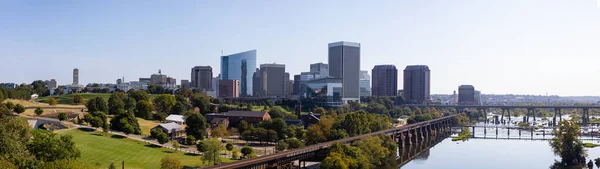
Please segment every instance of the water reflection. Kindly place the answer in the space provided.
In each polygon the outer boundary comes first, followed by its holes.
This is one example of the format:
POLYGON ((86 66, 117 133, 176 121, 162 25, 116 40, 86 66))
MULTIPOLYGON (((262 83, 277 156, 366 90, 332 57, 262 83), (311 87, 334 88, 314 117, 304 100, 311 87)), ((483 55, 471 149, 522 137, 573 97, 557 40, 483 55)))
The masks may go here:
MULTIPOLYGON (((413 160, 405 161, 402 162, 401 169, 438 169, 442 168, 457 169, 520 169, 518 168, 533 169, 548 168, 553 164, 555 160, 560 160, 560 158, 554 155, 549 145, 548 141, 520 140, 494 140, 472 139, 465 142, 453 142, 450 138, 446 138, 439 142, 429 149, 423 150, 419 156, 413 160)), ((586 160, 594 159, 600 157, 600 148, 595 148, 587 149, 588 156, 586 160)), ((413 146, 410 153, 402 155, 407 156, 413 155, 418 146, 413 146)), ((402 158, 406 160, 406 156, 402 158)))

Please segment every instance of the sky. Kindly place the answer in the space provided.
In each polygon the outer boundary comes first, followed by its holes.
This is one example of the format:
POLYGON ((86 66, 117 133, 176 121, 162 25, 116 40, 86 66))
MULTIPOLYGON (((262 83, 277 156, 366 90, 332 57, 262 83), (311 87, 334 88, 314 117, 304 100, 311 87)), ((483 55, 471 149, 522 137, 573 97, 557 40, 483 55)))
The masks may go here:
MULTIPOLYGON (((600 96, 600 15, 598 0, 422 0, 358 1, 346 0, 260 1, 239 0, 219 1, 135 1, 99 0, 79 1, 75 0, 33 1, 6 0, 0 2, 0 82, 30 83, 35 80, 56 79, 60 85, 72 83, 72 68, 78 68, 80 72, 80 83, 113 83, 124 75, 126 81, 135 81, 141 77, 147 77, 161 69, 162 73, 180 80, 189 78, 193 66, 211 65, 215 76, 220 72, 220 56, 256 49, 258 63, 275 63, 286 64, 286 71, 293 75, 310 70, 308 64, 327 61, 327 43, 342 41, 361 43, 361 69, 371 71, 374 65, 393 64, 401 71, 408 65, 428 65, 431 71, 431 94, 450 94, 463 84, 470 84, 485 94, 520 94, 578 96, 600 96)), ((398 73, 399 87, 402 88, 402 73, 398 73)))

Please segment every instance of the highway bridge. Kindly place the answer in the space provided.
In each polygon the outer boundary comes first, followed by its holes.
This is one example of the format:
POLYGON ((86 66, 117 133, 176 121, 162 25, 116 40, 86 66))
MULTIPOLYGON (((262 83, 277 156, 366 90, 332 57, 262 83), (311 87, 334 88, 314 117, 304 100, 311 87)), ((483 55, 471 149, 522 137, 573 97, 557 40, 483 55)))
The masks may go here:
POLYGON ((337 140, 311 145, 303 148, 295 149, 249 159, 240 160, 240 161, 207 167, 206 169, 268 169, 275 168, 279 169, 288 168, 293 168, 293 161, 301 161, 312 157, 320 153, 327 153, 327 148, 336 143, 348 143, 368 137, 375 136, 382 134, 391 136, 398 144, 400 149, 404 148, 404 145, 418 144, 418 142, 428 138, 430 135, 434 135, 442 131, 450 131, 450 128, 453 124, 453 118, 460 114, 453 115, 447 116, 441 118, 428 121, 405 125, 400 127, 369 133, 337 140))

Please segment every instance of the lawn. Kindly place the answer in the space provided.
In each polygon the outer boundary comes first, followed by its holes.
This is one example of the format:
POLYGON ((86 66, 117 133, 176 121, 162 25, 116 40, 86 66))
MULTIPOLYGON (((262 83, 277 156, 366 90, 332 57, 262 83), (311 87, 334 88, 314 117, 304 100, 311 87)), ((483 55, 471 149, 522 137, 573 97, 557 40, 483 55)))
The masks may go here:
POLYGON ((159 121, 146 120, 142 118, 137 118, 139 124, 142 132, 143 137, 144 136, 149 136, 150 134, 150 129, 157 126, 158 125, 162 123, 158 122, 159 121))
MULTIPOLYGON (((50 96, 42 97, 35 100, 38 102, 40 102, 47 103, 49 98, 51 97, 55 97, 57 101, 58 104, 68 104, 75 105, 77 104, 73 103, 73 98, 75 94, 64 94, 66 95, 54 96, 50 96)), ((109 98, 111 94, 109 93, 79 93, 83 98, 84 102, 97 97, 101 97, 105 100, 108 101, 109 98)), ((150 100, 159 95, 153 94, 149 94, 150 100)))
POLYGON ((53 114, 56 114, 62 112, 68 113, 69 112, 80 112, 82 108, 83 109, 86 107, 83 105, 75 105, 59 104, 55 106, 51 106, 46 103, 34 102, 25 100, 21 100, 9 99, 3 102, 7 102, 9 101, 15 104, 20 104, 27 108, 26 109, 24 113, 23 112, 24 115, 35 116, 34 111, 36 107, 41 107, 44 111, 43 116, 53 116, 53 114))
MULTIPOLYGON (((57 132, 61 135, 72 135, 77 146, 81 153, 80 161, 92 165, 99 165, 100 168, 107 168, 111 163, 115 163, 117 168, 121 168, 121 161, 125 161, 125 168, 132 168, 136 169, 149 168, 160 168, 160 160, 164 157, 168 155, 181 160, 182 165, 192 167, 199 167, 203 166, 201 156, 195 155, 185 154, 181 152, 163 148, 139 141, 120 137, 118 136, 104 136, 103 133, 97 132, 88 132, 75 129, 62 131, 57 132)), ((230 162, 232 160, 224 159, 221 161, 230 162)))

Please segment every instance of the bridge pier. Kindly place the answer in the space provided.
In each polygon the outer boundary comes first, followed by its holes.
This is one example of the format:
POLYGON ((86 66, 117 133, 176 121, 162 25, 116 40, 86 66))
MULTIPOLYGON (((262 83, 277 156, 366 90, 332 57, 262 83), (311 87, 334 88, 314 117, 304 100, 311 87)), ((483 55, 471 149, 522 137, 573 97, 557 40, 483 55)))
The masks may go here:
POLYGON ((536 110, 535 108, 532 108, 533 121, 532 124, 535 123, 536 119, 536 114, 535 116, 536 110))
POLYGON ((507 108, 506 109, 508 113, 508 121, 510 124, 511 121, 511 117, 510 110, 511 109, 507 108))
POLYGON ((502 124, 505 124, 504 116, 505 112, 505 109, 502 109, 501 119, 500 120, 502 124))
POLYGON ((554 111, 554 115, 553 122, 552 126, 556 126, 556 120, 558 112, 558 108, 555 108, 554 111))
POLYGON ((589 109, 587 108, 583 108, 582 122, 583 126, 587 126, 589 121, 589 109))

